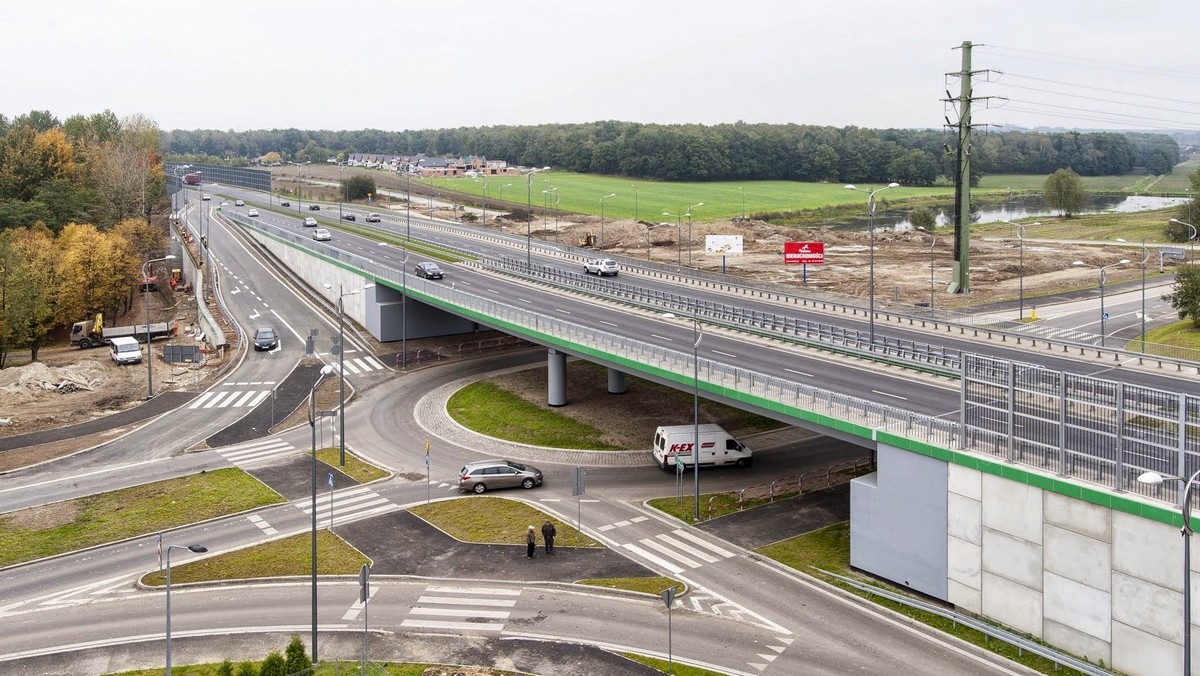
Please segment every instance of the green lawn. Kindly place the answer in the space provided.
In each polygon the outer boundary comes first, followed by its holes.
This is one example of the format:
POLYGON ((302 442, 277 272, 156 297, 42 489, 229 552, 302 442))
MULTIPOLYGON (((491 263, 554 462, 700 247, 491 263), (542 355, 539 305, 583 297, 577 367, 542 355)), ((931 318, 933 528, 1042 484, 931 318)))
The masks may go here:
MULTIPOLYGON (((179 583, 305 576, 311 574, 311 533, 302 533, 297 535, 190 562, 196 555, 177 551, 171 567, 172 585, 179 583)), ((327 529, 317 531, 317 571, 319 575, 356 575, 364 564, 370 563, 366 556, 327 529)), ((156 586, 165 584, 165 573, 156 571, 143 577, 142 582, 147 585, 156 586)))
MULTIPOLYGON (((1132 248, 1144 241, 1150 244, 1166 243, 1165 228, 1178 211, 1174 208, 1130 213, 1118 213, 1110 212, 1077 216, 1067 219, 1055 216, 1019 219, 1025 227, 1024 237, 1032 239, 1067 239, 1105 241, 1126 240, 1132 248)), ((1016 237, 1013 227, 1004 223, 997 222, 984 224, 971 224, 972 235, 988 237, 1016 237)))
MULTIPOLYGON (((471 496, 460 499, 413 506, 410 511, 457 539, 466 542, 490 544, 524 544, 527 527, 534 524, 540 546, 541 542, 541 525, 547 518, 554 524, 557 532, 556 544, 563 546, 601 547, 600 543, 578 532, 573 524, 567 524, 519 501, 487 496, 471 496)), ((519 489, 514 489, 519 495, 523 492, 519 489)))
POLYGON ((153 533, 261 506, 283 502, 283 498, 239 469, 231 468, 206 472, 8 513, 0 518, 0 567, 142 535, 148 536, 153 533))
MULTIPOLYGON (((1040 192, 1048 175, 984 175, 973 193, 977 191, 992 191, 1004 193, 1009 190, 1018 191, 1033 191, 1040 192)), ((1081 177, 1085 191, 1094 192, 1104 192, 1145 191, 1144 185, 1154 177, 1148 177, 1143 173, 1114 176, 1081 177)), ((1184 176, 1184 184, 1177 188, 1164 186, 1173 186, 1176 181, 1160 181, 1150 188, 1149 192, 1181 192, 1186 185, 1186 172, 1196 168, 1189 165, 1180 165, 1170 177, 1184 176)))
POLYGON ((534 445, 561 448, 601 450, 617 450, 613 447, 596 441, 602 434, 594 427, 555 412, 542 409, 489 382, 478 382, 466 386, 451 396, 447 404, 447 412, 458 422, 468 428, 487 435, 534 445))
MULTIPOLYGON (((367 483, 389 476, 389 472, 366 462, 358 458, 351 453, 347 451, 345 458, 345 466, 338 468, 346 475, 361 483, 367 483)), ((316 458, 322 462, 333 467, 338 467, 341 453, 338 447, 318 449, 316 458)))
MULTIPOLYGON (((629 219, 635 216, 635 193, 638 220, 673 222, 691 206, 703 202, 703 206, 692 208, 693 221, 727 220, 743 213, 743 191, 746 214, 792 210, 809 210, 833 206, 861 204, 865 213, 866 195, 845 189, 842 184, 777 181, 711 182, 670 182, 636 181, 626 178, 555 171, 535 175, 528 197, 535 208, 553 207, 554 194, 546 194, 547 202, 543 205, 543 192, 557 187, 558 207, 564 211, 600 215, 600 198, 605 195, 616 194, 603 202, 605 217, 629 219)), ((488 196, 494 205, 501 197, 512 206, 525 206, 527 199, 526 179, 521 176, 494 176, 488 178, 488 196)), ((449 190, 483 197, 483 179, 459 178, 418 179, 421 183, 442 191, 449 190)), ((894 188, 876 197, 896 201, 916 197, 952 197, 952 188, 943 186, 923 188, 894 188)), ((862 188, 878 188, 882 186, 863 184, 862 188)))

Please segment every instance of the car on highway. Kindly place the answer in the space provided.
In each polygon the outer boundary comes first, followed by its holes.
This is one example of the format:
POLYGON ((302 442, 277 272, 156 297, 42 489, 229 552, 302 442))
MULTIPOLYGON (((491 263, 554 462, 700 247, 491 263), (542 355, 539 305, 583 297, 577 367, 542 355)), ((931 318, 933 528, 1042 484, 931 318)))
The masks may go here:
POLYGON ((250 208, 247 215, 250 217, 258 217, 259 215, 258 211, 257 210, 252 208, 251 210, 250 208))
POLYGON ((211 200, 211 196, 207 194, 203 194, 201 198, 203 202, 204 201, 209 201, 211 200))
POLYGON ((421 262, 416 264, 414 271, 416 275, 429 279, 442 279, 444 275, 442 270, 436 263, 430 262, 421 262))
POLYGON ((281 207, 290 207, 290 202, 288 201, 283 201, 279 204, 281 204, 281 207))
POLYGON ((314 227, 318 225, 316 219, 311 217, 306 217, 303 222, 303 227, 314 227))
POLYGON ((313 231, 312 238, 317 241, 331 241, 331 234, 329 230, 323 228, 319 228, 313 231))
POLYGON ((351 214, 347 213, 349 214, 344 214, 342 217, 343 220, 352 221, 356 221, 356 217, 355 214, 351 214))
POLYGON ((584 265, 585 273, 592 274, 596 274, 599 276, 609 275, 618 276, 618 266, 616 262, 611 259, 588 259, 584 265))
POLYGON ((309 210, 314 211, 319 211, 320 209, 320 205, 316 204, 310 204, 308 208, 309 210))
POLYGON ((235 201, 235 206, 240 207, 245 206, 245 204, 243 200, 239 199, 235 201))
POLYGON ((376 223, 381 222, 381 215, 374 213, 367 215, 364 220, 369 223, 376 223))
POLYGON ((254 343, 254 348, 256 351, 267 350, 272 350, 278 346, 278 336, 274 329, 269 327, 260 327, 255 330, 253 339, 254 343))
POLYGON ((459 486, 461 490, 473 492, 479 494, 491 489, 520 487, 530 489, 543 484, 543 473, 535 467, 507 460, 496 459, 471 462, 461 468, 459 474, 459 486))

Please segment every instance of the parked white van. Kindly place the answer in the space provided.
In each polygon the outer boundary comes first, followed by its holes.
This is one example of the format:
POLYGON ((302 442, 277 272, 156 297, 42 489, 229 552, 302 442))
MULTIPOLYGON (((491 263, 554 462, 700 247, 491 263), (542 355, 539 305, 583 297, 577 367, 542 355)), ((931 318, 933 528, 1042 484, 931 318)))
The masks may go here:
POLYGON ((142 354, 139 341, 131 337, 113 337, 110 342, 110 356, 112 360, 118 364, 127 364, 140 363, 142 360, 142 354))
POLYGON ((701 466, 732 464, 742 468, 750 465, 752 458, 752 451, 734 438, 720 426, 715 424, 702 424, 697 427, 690 425, 659 426, 654 437, 652 454, 656 462, 664 469, 674 469, 677 462, 689 467, 695 462, 693 452, 698 430, 699 446, 698 458, 701 466))

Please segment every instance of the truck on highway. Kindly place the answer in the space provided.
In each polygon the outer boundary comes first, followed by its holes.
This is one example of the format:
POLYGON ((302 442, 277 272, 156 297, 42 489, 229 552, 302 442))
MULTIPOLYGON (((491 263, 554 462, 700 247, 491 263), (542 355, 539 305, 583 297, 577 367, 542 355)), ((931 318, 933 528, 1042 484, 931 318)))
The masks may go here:
POLYGON ((189 185, 201 185, 201 172, 193 172, 193 173, 189 173, 184 176, 184 182, 189 185))
POLYGON ((659 466, 666 470, 693 465, 698 457, 701 466, 735 465, 739 467, 750 466, 753 452, 717 424, 702 424, 697 426, 687 425, 659 426, 654 436, 652 455, 659 466), (695 448, 698 436, 699 450, 695 448))
MULTIPOLYGON (((77 322, 73 324, 70 335, 70 341, 71 345, 84 349, 111 343, 112 339, 119 337, 128 337, 141 341, 145 341, 147 336, 147 324, 113 327, 104 326, 102 313, 97 313, 95 319, 77 322)), ((164 337, 177 335, 178 329, 178 321, 155 323, 149 325, 149 334, 150 340, 164 337)))

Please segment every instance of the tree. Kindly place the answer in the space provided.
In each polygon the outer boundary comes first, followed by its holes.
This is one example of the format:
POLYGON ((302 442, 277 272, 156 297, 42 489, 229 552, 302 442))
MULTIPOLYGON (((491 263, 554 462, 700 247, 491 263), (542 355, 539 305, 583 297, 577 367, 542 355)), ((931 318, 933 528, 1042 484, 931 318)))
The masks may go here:
POLYGON ((298 635, 293 635, 291 640, 285 649, 286 659, 286 674, 296 674, 312 668, 312 662, 306 654, 305 644, 298 635))
POLYGON ((269 165, 276 165, 282 162, 281 154, 275 151, 272 151, 265 154, 260 157, 260 164, 269 165))
POLYGON ((908 216, 908 220, 914 228, 922 228, 927 231, 932 232, 936 226, 936 216, 932 210, 926 207, 921 207, 912 211, 908 216))
POLYGON ((10 129, 0 148, 0 197, 4 197, 22 200, 31 200, 44 182, 58 178, 75 179, 75 151, 61 129, 54 128, 39 133, 29 126, 10 129))
POLYGON ((278 651, 273 651, 264 659, 259 671, 259 676, 288 676, 285 660, 278 651))
POLYGON ((1067 218, 1081 210, 1084 205, 1086 197, 1081 178, 1072 170, 1069 168, 1057 170, 1046 179, 1043 185, 1045 202, 1050 208, 1059 210, 1067 218))
POLYGON ((1200 267, 1193 264, 1186 264, 1177 268, 1172 293, 1163 295, 1163 300, 1170 303, 1177 312, 1180 320, 1190 318, 1194 329, 1200 329, 1200 267))
POLYGON ((370 195, 377 195, 376 183, 372 177, 364 175, 356 175, 344 180, 342 184, 343 188, 343 196, 346 201, 365 199, 370 195))
POLYGON ((39 349, 51 332, 60 325, 59 310, 59 283, 58 276, 60 255, 50 232, 44 227, 25 228, 4 233, 8 242, 6 260, 0 262, 6 269, 2 292, 4 321, 10 333, 1 349, 9 350, 18 347, 30 347, 32 360, 37 361, 39 349))

